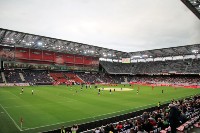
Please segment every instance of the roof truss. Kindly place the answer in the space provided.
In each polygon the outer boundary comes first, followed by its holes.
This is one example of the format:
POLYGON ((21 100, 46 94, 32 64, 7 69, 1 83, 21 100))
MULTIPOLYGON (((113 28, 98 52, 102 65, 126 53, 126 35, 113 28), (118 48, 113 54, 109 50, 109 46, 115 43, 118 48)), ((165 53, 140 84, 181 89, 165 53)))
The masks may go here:
POLYGON ((200 44, 198 44, 183 46, 167 48, 151 50, 140 51, 136 52, 129 52, 131 53, 119 51, 111 49, 104 48, 81 43, 64 40, 53 38, 47 37, 31 34, 14 31, 5 29, 0 29, 0 45, 13 47, 22 47, 34 49, 38 49, 52 51, 66 53, 82 55, 89 56, 115 59, 126 58, 135 57, 139 58, 160 57, 177 56, 182 55, 197 54, 193 52, 195 50, 200 53, 200 44))

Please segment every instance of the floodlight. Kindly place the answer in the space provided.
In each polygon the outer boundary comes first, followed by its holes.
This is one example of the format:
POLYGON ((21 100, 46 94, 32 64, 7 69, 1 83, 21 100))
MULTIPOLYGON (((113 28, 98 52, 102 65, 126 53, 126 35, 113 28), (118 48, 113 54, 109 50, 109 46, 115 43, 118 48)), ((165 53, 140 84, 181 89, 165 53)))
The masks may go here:
POLYGON ((142 57, 148 57, 148 55, 142 55, 142 57))
POLYGON ((142 56, 135 55, 137 56, 132 56, 132 58, 140 58, 142 56))
POLYGON ((194 54, 198 53, 198 50, 192 50, 192 53, 196 53, 194 54))
MULTIPOLYGON (((38 46, 42 46, 42 42, 38 42, 38 44, 37 42, 38 46)), ((34 42, 33 41, 33 43, 34 43, 34 42)))

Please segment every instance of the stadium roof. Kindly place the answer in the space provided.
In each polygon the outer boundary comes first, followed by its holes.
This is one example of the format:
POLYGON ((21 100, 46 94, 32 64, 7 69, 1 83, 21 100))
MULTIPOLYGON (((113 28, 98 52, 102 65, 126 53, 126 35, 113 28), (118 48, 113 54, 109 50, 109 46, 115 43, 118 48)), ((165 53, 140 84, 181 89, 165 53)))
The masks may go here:
POLYGON ((200 19, 200 0, 181 0, 194 14, 200 19))
POLYGON ((126 58, 133 57, 131 58, 135 58, 164 57, 173 56, 186 55, 197 54, 200 50, 200 44, 189 45, 176 47, 166 48, 160 49, 150 50, 135 52, 127 52, 119 51, 111 49, 104 48, 81 43, 64 40, 53 38, 37 35, 26 33, 15 31, 0 28, 0 45, 4 46, 15 47, 21 47, 35 49, 47 50, 52 51, 65 53, 82 55, 89 56, 115 59, 126 58))
POLYGON ((37 35, 26 33, 15 31, 4 29, 0 28, 0 45, 14 47, 21 47, 34 49, 38 49, 52 51, 65 53, 83 55, 97 57, 112 58, 114 59, 115 58, 117 59, 121 57, 126 57, 129 55, 125 52, 119 51, 90 45, 81 43, 64 40, 53 38, 37 35))
POLYGON ((184 46, 174 47, 159 49, 150 50, 135 52, 130 52, 129 55, 133 58, 146 58, 153 57, 151 58, 156 57, 164 57, 179 56, 190 55, 194 54, 198 54, 200 51, 200 44, 194 44, 192 45, 188 45, 184 46))

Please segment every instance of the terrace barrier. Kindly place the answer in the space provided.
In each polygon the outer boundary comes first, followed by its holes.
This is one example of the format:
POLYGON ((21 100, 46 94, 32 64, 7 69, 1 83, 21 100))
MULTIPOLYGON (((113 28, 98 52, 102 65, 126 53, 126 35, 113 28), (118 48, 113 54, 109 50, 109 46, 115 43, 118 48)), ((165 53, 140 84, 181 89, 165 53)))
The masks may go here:
POLYGON ((0 86, 29 86, 29 83, 0 83, 0 86))

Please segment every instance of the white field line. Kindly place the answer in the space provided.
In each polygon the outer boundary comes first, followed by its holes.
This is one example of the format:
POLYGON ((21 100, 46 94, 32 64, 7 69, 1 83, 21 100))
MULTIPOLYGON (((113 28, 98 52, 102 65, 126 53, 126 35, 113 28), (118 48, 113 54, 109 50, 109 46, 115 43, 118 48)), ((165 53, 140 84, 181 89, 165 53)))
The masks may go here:
POLYGON ((0 104, 0 105, 5 112, 13 122, 17 128, 21 131, 22 131, 22 130, 14 120, 9 114, 4 107, 0 104))
POLYGON ((32 106, 34 105, 20 105, 18 106, 6 106, 3 108, 15 108, 20 107, 18 108, 23 107, 32 106))
MULTIPOLYGON (((91 118, 95 119, 95 117, 98 117, 110 114, 112 114, 125 111, 130 110, 132 110, 130 109, 129 109, 113 112, 104 114, 91 117, 89 117, 81 119, 74 120, 70 121, 60 122, 52 124, 41 126, 36 127, 32 128, 27 128, 22 130, 16 123, 4 108, 1 104, 0 104, 3 109, 10 118, 14 123, 17 128, 21 131, 30 130, 39 128, 51 126, 60 124, 67 123, 71 122, 78 121, 86 119, 90 119, 91 118)), ((149 104, 144 106, 140 106, 135 108, 131 108, 134 109, 135 109, 148 106, 150 105, 157 104, 155 103, 151 104, 149 104)), ((188 96, 183 96, 185 97, 179 97, 175 99, 180 99, 186 97, 190 97, 188 96)), ((163 103, 171 101, 169 100, 165 100, 167 101, 163 101, 163 103)), ((144 109, 146 108, 141 108, 144 109)))

